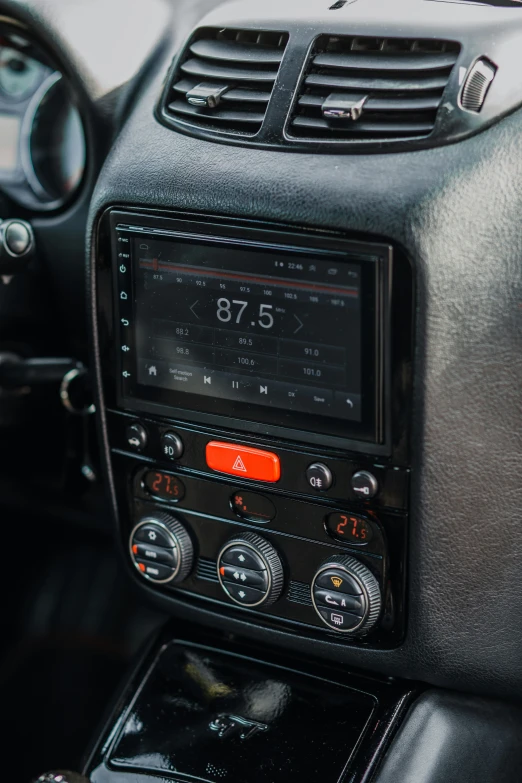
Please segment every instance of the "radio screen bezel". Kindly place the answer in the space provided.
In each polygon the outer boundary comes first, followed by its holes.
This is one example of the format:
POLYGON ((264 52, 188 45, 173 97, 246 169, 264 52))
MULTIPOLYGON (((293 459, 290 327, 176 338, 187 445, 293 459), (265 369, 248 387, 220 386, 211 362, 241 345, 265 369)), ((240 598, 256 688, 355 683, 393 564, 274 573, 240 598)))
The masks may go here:
POLYGON ((239 223, 201 222, 196 220, 144 216, 112 210, 110 217, 111 232, 115 349, 118 406, 123 409, 166 415, 174 419, 240 430, 244 432, 345 448, 363 442, 366 451, 386 452, 389 428, 389 417, 386 412, 390 379, 390 283, 392 265, 392 251, 389 245, 358 242, 335 237, 242 227, 239 223), (261 251, 289 254, 299 258, 299 254, 329 257, 332 251, 343 252, 347 263, 361 264, 361 306, 362 416, 360 422, 320 416, 179 392, 163 388, 138 384, 135 350, 135 281, 132 237, 195 242, 242 245, 261 251), (126 301, 120 298, 124 287, 127 294, 126 301))

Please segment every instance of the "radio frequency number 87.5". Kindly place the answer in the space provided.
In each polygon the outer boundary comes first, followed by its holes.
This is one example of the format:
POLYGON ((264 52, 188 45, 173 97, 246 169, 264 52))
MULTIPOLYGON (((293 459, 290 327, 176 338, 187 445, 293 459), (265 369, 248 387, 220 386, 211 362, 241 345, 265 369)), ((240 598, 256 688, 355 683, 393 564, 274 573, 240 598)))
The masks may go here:
MULTIPOLYGON (((248 301, 236 300, 231 300, 223 297, 217 300, 217 318, 223 323, 227 323, 233 320, 237 324, 241 323, 242 316, 248 305, 248 301)), ((274 324, 274 318, 271 312, 274 306, 264 303, 259 306, 257 321, 259 326, 265 329, 270 329, 274 324)))

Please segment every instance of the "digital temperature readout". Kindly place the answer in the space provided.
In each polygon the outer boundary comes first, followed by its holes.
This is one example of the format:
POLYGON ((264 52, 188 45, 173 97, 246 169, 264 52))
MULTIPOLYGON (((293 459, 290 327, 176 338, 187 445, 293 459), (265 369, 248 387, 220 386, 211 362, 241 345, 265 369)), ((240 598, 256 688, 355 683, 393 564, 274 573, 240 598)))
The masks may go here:
POLYGON ((179 478, 175 475, 159 471, 151 470, 146 473, 143 479, 144 486, 151 495, 161 500, 170 501, 179 501, 184 497, 185 491, 185 487, 179 478))
POLYGON ((369 543, 373 537, 373 532, 371 524, 368 520, 360 516, 338 513, 334 513, 329 515, 326 521, 326 525, 331 535, 339 541, 343 541, 352 545, 364 545, 369 543))

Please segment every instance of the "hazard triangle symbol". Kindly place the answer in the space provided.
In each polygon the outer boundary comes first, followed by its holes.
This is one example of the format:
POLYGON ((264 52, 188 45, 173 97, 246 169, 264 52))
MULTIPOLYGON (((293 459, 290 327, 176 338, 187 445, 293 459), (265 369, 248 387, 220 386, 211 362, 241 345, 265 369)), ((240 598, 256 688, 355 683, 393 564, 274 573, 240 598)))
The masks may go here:
POLYGON ((240 456, 238 455, 236 460, 233 466, 233 470, 245 472, 247 472, 247 470, 240 456))

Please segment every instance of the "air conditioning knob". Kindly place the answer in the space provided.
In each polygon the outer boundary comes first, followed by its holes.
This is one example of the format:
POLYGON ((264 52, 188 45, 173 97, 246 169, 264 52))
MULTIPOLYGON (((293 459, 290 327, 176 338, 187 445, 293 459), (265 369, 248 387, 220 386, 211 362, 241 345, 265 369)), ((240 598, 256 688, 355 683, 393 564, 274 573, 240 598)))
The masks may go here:
POLYGON ((312 601, 317 614, 328 627, 338 632, 358 636, 366 635, 376 624, 380 616, 382 600, 379 584, 369 568, 353 557, 341 555, 331 557, 323 563, 314 577, 311 588, 312 601))
POLYGON ((245 607, 257 607, 263 605, 267 606, 278 600, 282 592, 284 581, 284 575, 282 563, 276 550, 266 539, 254 533, 245 533, 232 538, 220 551, 217 562, 218 577, 221 585, 228 597, 236 603, 245 607))
POLYGON ((129 541, 130 554, 134 565, 140 574, 146 579, 157 584, 178 583, 183 581, 191 572, 194 562, 194 552, 191 539, 184 525, 175 516, 160 512, 142 517, 132 531, 129 541))

